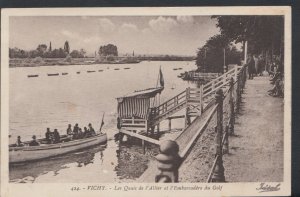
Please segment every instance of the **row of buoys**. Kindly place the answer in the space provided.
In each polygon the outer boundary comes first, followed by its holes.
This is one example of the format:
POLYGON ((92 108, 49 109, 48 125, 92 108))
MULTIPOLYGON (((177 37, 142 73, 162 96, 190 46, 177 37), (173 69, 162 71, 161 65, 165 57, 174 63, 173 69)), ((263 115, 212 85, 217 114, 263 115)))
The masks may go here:
POLYGON ((180 67, 178 68, 173 68, 173 70, 182 70, 182 68, 180 67))
MULTIPOLYGON (((59 73, 47 73, 47 76, 59 76, 59 73)), ((33 74, 31 75, 27 75, 28 78, 39 77, 39 75, 37 74, 33 74)), ((92 73, 96 72, 96 70, 87 70, 87 73, 92 73)), ((68 75, 68 74, 67 72, 63 72, 63 73, 60 74, 62 75, 68 75)), ((76 74, 80 74, 82 72, 78 71, 77 70, 76 74)), ((126 67, 126 68, 123 69, 125 70, 130 69, 130 67, 126 67)), ((98 70, 98 72, 102 72, 105 70, 100 70, 102 69, 98 70)), ((116 68, 113 70, 120 70, 120 68, 116 68)))

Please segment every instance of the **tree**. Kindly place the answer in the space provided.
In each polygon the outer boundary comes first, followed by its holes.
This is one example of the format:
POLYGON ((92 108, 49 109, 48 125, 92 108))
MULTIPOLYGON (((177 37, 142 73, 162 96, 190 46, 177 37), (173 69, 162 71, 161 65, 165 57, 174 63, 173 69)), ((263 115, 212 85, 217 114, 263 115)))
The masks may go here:
POLYGON ((240 64, 241 54, 236 48, 236 47, 232 45, 229 38, 223 35, 219 34, 212 37, 208 40, 207 40, 205 45, 199 49, 198 50, 196 60, 196 64, 198 68, 198 71, 203 72, 223 72, 224 60, 224 48, 225 50, 225 65, 232 64, 240 64))
POLYGON ((37 50, 38 55, 36 56, 43 57, 44 54, 47 50, 47 45, 45 44, 39 44, 36 50, 37 50))
POLYGON ((221 31, 221 34, 225 35, 232 41, 243 43, 243 47, 245 45, 245 41, 248 41, 248 48, 250 53, 259 54, 275 54, 283 56, 282 54, 284 45, 283 42, 284 24, 284 20, 283 16, 212 16, 217 19, 217 27, 219 27, 221 31))
POLYGON ((70 47, 68 41, 65 41, 64 48, 64 53, 65 51, 68 55, 70 52, 70 47))
POLYGON ((101 56, 118 56, 118 53, 117 46, 116 46, 112 44, 107 44, 109 45, 100 46, 98 53, 101 56))

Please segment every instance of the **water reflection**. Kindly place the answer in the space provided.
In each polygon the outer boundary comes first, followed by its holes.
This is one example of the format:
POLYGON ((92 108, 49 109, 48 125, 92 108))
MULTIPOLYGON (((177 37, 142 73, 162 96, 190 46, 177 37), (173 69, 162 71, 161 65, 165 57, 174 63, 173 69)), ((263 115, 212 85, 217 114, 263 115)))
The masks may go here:
POLYGON ((103 151, 107 145, 98 146, 79 152, 68 154, 63 155, 51 158, 45 159, 41 161, 30 162, 17 164, 9 164, 9 172, 11 182, 24 182, 28 181, 34 182, 37 177, 41 175, 45 174, 51 171, 56 175, 58 175, 60 171, 64 169, 69 168, 68 164, 76 163, 76 167, 81 167, 86 166, 93 163, 95 156, 95 154, 100 152, 100 156, 101 156, 103 160, 103 151))

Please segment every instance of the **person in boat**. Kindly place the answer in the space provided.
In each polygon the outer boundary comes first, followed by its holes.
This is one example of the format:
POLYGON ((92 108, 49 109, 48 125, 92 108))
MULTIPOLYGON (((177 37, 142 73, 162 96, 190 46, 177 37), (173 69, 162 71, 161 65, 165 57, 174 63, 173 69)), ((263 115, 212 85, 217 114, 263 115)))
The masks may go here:
POLYGON ((50 128, 47 128, 47 130, 45 134, 45 137, 48 144, 52 143, 51 142, 51 133, 50 128))
POLYGON ((78 139, 80 139, 84 137, 84 135, 81 128, 79 128, 78 133, 78 139))
POLYGON ((73 138, 76 139, 78 135, 79 129, 78 123, 76 123, 73 129, 73 138))
POLYGON ((88 124, 89 130, 89 132, 91 136, 97 135, 96 134, 96 133, 94 129, 95 128, 93 128, 91 123, 88 124))
POLYGON ((60 141, 60 136, 58 131, 56 130, 58 129, 54 129, 54 134, 53 132, 54 138, 54 143, 59 143, 60 141))
POLYGON ((24 146, 24 143, 22 143, 20 135, 19 137, 18 135, 16 145, 17 147, 21 147, 24 146))
POLYGON ((84 127, 84 135, 83 133, 84 138, 87 138, 91 136, 90 131, 86 128, 88 127, 84 127))
POLYGON ((68 124, 67 133, 67 135, 72 135, 73 133, 71 126, 71 124, 68 124))
POLYGON ((37 142, 36 137, 34 134, 32 137, 32 140, 29 144, 29 146, 38 146, 41 145, 37 142))

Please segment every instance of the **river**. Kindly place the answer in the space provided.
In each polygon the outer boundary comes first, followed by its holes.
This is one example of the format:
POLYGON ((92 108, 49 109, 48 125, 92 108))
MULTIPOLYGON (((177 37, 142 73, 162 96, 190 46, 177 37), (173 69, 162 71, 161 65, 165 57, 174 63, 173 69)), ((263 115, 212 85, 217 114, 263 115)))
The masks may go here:
MULTIPOLYGON (((155 148, 149 148, 146 155, 142 154, 141 148, 138 144, 134 145, 125 144, 121 145, 113 139, 117 131, 116 127, 117 109, 117 102, 116 98, 135 91, 156 86, 160 65, 164 76, 165 88, 160 97, 162 102, 174 96, 189 86, 194 88, 195 84, 190 84, 177 77, 179 73, 197 68, 194 61, 146 61, 136 64, 110 64, 62 66, 23 67, 9 68, 9 125, 10 143, 14 143, 19 134, 23 141, 31 139, 32 134, 42 138, 48 126, 52 130, 56 127, 61 134, 65 133, 68 124, 78 123, 81 128, 91 123, 95 129, 99 129, 103 113, 105 112, 103 131, 107 133, 109 139, 107 145, 95 147, 91 149, 83 151, 28 164, 10 166, 10 182, 62 182, 66 183, 75 182, 133 182, 147 167, 148 159, 156 152, 155 148), (39 74, 37 78, 28 78, 27 75, 39 74), (59 76, 47 76, 48 73, 59 73, 59 76), (174 70, 174 68, 182 68, 182 70, 174 70), (69 73, 62 76, 61 73, 69 73)), ((172 126, 177 129, 183 126, 183 120, 177 120, 172 126)), ((162 123, 162 130, 166 127, 166 123, 162 123)))

